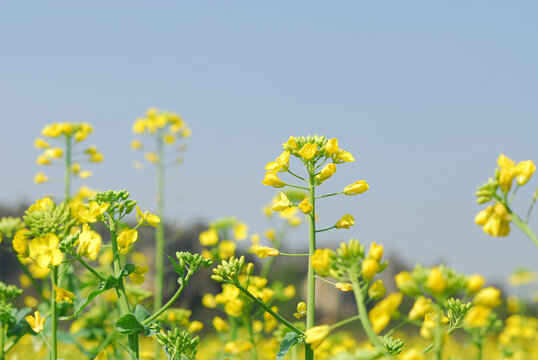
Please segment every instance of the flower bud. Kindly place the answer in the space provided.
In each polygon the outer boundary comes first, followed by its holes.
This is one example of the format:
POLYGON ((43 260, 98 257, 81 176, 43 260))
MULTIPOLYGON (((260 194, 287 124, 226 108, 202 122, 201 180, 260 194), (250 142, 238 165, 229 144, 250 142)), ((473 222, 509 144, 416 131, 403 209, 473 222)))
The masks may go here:
POLYGON ((368 282, 370 282, 371 281, 377 272, 379 268, 379 265, 377 261, 368 258, 364 260, 361 266, 363 278, 368 282))

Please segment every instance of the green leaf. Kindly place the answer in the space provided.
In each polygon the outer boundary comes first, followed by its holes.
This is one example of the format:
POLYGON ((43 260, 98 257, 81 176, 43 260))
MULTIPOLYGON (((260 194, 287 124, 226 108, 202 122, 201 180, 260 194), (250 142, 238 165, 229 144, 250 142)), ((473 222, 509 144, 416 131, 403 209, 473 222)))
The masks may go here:
POLYGON ((130 313, 123 316, 116 321, 116 330, 121 333, 128 334, 133 334, 141 332, 145 330, 143 325, 139 321, 133 314, 130 313))
POLYGON ((88 295, 88 297, 81 300, 75 309, 75 311, 73 315, 59 317, 60 320, 70 320, 74 318, 82 312, 90 303, 93 299, 105 291, 110 289, 116 287, 118 283, 118 281, 115 277, 111 275, 107 279, 106 281, 101 282, 99 289, 92 292, 88 295))
POLYGON ((170 256, 168 256, 169 261, 171 262, 174 268, 174 271, 180 275, 182 278, 184 274, 184 270, 182 266, 181 268, 178 263, 170 256))
POLYGON ((134 264, 126 264, 120 273, 121 273, 121 276, 127 276, 134 272, 134 271, 136 267, 134 264))
POLYGON ((135 318, 140 322, 144 321, 146 319, 151 316, 150 312, 141 305, 139 304, 138 303, 135 307, 134 314, 135 318))
POLYGON ((276 360, 282 360, 288 352, 292 346, 293 346, 298 343, 303 342, 303 337, 298 334, 294 332, 288 332, 285 336, 282 342, 281 342, 279 350, 276 356, 276 360))

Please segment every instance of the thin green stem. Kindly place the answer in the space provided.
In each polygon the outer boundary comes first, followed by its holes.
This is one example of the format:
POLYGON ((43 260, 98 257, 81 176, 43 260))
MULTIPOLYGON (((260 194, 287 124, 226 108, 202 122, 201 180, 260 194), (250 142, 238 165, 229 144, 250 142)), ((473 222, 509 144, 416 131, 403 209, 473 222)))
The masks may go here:
POLYGON ((170 307, 177 299, 180 296, 188 282, 193 273, 189 272, 188 272, 180 287, 179 288, 169 301, 159 309, 158 310, 154 312, 154 314, 149 317, 142 322, 143 325, 147 325, 154 321, 156 319, 170 307))
POLYGON ((422 350, 422 353, 426 353, 430 351, 434 346, 434 344, 432 343, 422 350))
POLYGON ((538 245, 538 239, 537 237, 529 226, 518 217, 515 213, 511 213, 512 215, 512 220, 516 226, 528 236, 534 242, 537 247, 538 245))
POLYGON ((5 332, 5 328, 4 324, 0 321, 0 360, 5 360, 4 353, 4 342, 5 332))
POLYGON ((319 280, 323 281, 333 286, 337 285, 336 284, 332 282, 331 281, 317 275, 314 276, 314 277, 319 280))
POLYGON ((369 320, 368 315, 364 301, 364 296, 358 280, 357 275, 355 269, 349 269, 348 273, 353 289, 356 301, 358 311, 358 315, 360 319, 363 328, 371 344, 377 349, 384 349, 384 345, 379 339, 372 326, 369 320))
POLYGON ((42 331, 41 333, 40 333, 45 343, 49 350, 50 351, 52 351, 52 348, 50 344, 47 340, 46 337, 42 331))
POLYGON ((304 178, 292 172, 292 171, 288 169, 287 172, 299 179, 303 181, 309 183, 307 182, 309 181, 304 178))
POLYGON ((336 228, 336 226, 334 225, 328 228, 317 230, 316 229, 316 233, 323 232, 336 228))
POLYGON ((536 202, 536 198, 535 200, 534 198, 527 212, 526 218, 525 219, 525 223, 528 224, 529 219, 532 212, 534 206, 536 202))
POLYGON ((161 220, 156 230, 155 239, 156 243, 155 254, 155 269, 156 273, 155 278, 154 307, 153 305, 154 311, 158 310, 162 305, 164 273, 164 194, 164 144, 162 130, 160 130, 157 137, 157 215, 161 220))
POLYGON ((408 318, 406 318, 393 328, 385 334, 387 335, 385 336, 390 336, 393 334, 402 327, 409 323, 410 319, 408 318))
POLYGON ((51 297, 50 301, 51 305, 51 322, 52 340, 51 359, 56 360, 58 355, 57 352, 57 319, 58 315, 57 313, 56 292, 56 288, 58 281, 58 269, 57 265, 52 267, 51 278, 52 287, 51 292, 51 297))
POLYGON ((289 184, 286 183, 285 186, 287 186, 303 190, 308 191, 309 189, 305 187, 298 186, 289 184))
POLYGON ((18 256, 16 256, 18 262, 20 266, 25 274, 30 280, 33 286, 40 297, 43 301, 43 302, 47 302, 48 300, 43 294, 43 290, 41 286, 34 278, 28 269, 23 264, 18 256))
POLYGON ((258 358, 257 354, 255 337, 253 329, 252 320, 250 314, 250 308, 248 312, 247 310, 246 316, 247 328, 249 333, 250 341, 252 345, 251 352, 252 356, 252 359, 257 360, 258 358))
POLYGON ((106 337, 96 350, 95 348, 94 354, 94 358, 96 356, 108 346, 115 337, 117 334, 118 333, 114 331, 110 331, 106 337))
POLYGON ((434 347, 433 349, 435 358, 437 360, 441 360, 442 358, 443 346, 443 337, 442 318, 443 314, 442 313, 442 309, 438 306, 437 313, 437 323, 433 333, 434 347))
POLYGON ((517 192, 520 187, 518 184, 517 186, 513 192, 511 196, 509 202, 508 200, 508 204, 512 204, 511 203, 513 200, 517 192))
POLYGON ((81 265, 82 265, 93 274, 101 280, 106 281, 107 279, 104 275, 100 273, 93 268, 81 257, 78 254, 74 253, 73 256, 74 256, 76 260, 78 260, 81 265))
MULTIPOLYGON (((309 214, 309 253, 308 264, 307 287, 307 312, 306 329, 309 330, 315 326, 315 273, 312 264, 312 258, 316 249, 316 230, 315 215, 316 211, 315 206, 315 172, 313 163, 308 163, 307 168, 309 175, 309 202, 312 206, 312 210, 309 214)), ((305 360, 314 360, 314 354, 313 350, 309 344, 305 344, 305 360)))
POLYGON ((330 326, 331 331, 337 328, 345 325, 354 321, 359 320, 360 320, 360 316, 358 315, 351 317, 334 324, 330 326))
POLYGON ((344 193, 344 191, 340 191, 342 192, 333 193, 324 195, 317 196, 316 199, 319 199, 327 197, 339 195, 344 193))
POLYGON ((292 324, 277 313, 275 312, 268 306, 259 299, 252 294, 240 284, 237 282, 235 282, 234 285, 235 286, 252 300, 259 306, 263 308, 267 312, 269 313, 279 321, 291 330, 300 335, 304 335, 304 333, 292 324))
POLYGON ((295 257, 300 257, 309 256, 309 254, 294 254, 279 252, 279 257, 280 255, 284 256, 295 257))

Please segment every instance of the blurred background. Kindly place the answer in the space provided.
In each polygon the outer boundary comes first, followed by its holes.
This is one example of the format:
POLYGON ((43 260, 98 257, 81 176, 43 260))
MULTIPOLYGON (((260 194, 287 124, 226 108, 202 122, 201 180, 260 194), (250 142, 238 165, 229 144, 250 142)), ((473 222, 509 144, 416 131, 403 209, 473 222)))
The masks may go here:
MULTIPOLYGON (((86 143, 95 144, 105 156, 105 162, 88 167, 95 175, 74 183, 97 189, 128 189, 143 209, 155 209, 156 180, 150 163, 142 173, 132 165, 143 157, 130 149, 133 122, 150 107, 178 112, 193 131, 181 166, 169 168, 166 193, 166 223, 189 238, 168 248, 172 252, 196 245, 198 233, 212 220, 230 215, 249 225, 249 233, 263 233, 270 225, 260 209, 278 192, 262 184, 265 164, 278 156, 289 135, 321 134, 338 138, 341 147, 351 152, 357 161, 338 168, 338 173, 320 188, 321 193, 338 191, 353 181, 367 179, 371 190, 359 196, 320 199, 320 224, 330 226, 344 214, 351 213, 357 221, 352 229, 321 233, 319 246, 333 246, 354 236, 365 243, 382 243, 389 257, 411 268, 415 262, 428 266, 443 262, 466 274, 481 273, 493 284, 506 285, 511 271, 522 266, 536 271, 536 246, 513 225, 509 238, 494 238, 484 234, 473 218, 485 206, 476 204, 474 190, 493 175, 498 155, 502 153, 515 160, 538 160, 536 137, 538 133, 538 35, 536 2, 447 2, 411 1, 392 3, 344 1, 248 2, 127 2, 7 1, 0 4, 0 202, 4 214, 20 215, 25 206, 48 194, 62 195, 61 169, 46 169, 51 182, 34 186, 33 177, 40 169, 34 161, 39 153, 32 145, 45 123, 73 121, 91 123, 95 128, 86 143)), ((516 194, 514 210, 525 215, 537 182, 536 176, 516 194)), ((295 251, 306 247, 308 233, 305 225, 291 233, 283 248, 295 251)), ((538 229, 538 215, 533 213, 529 225, 538 229)))

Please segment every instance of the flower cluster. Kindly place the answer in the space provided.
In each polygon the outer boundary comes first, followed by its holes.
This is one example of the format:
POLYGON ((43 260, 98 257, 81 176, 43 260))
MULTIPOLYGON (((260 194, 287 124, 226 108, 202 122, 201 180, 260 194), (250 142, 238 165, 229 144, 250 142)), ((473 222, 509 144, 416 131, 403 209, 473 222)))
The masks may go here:
MULTIPOLYGON (((80 162, 76 160, 75 155, 80 155, 74 152, 74 145, 81 142, 86 139, 89 134, 93 132, 93 127, 86 123, 54 123, 45 126, 41 132, 44 137, 60 140, 60 146, 53 146, 47 141, 41 138, 37 138, 34 142, 34 146, 38 149, 42 149, 43 153, 38 156, 36 162, 39 165, 49 165, 55 162, 59 162, 67 164, 69 172, 83 179, 92 175, 91 170, 82 170, 80 162)), ((102 154, 97 149, 95 144, 82 151, 88 162, 102 162, 104 158, 102 154)), ((40 171, 33 179, 36 184, 47 182, 50 178, 40 171)))

